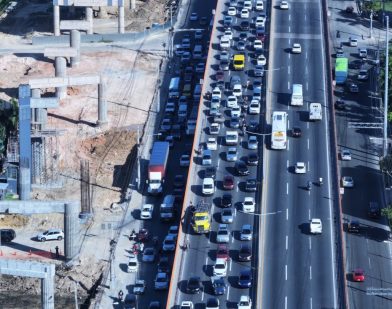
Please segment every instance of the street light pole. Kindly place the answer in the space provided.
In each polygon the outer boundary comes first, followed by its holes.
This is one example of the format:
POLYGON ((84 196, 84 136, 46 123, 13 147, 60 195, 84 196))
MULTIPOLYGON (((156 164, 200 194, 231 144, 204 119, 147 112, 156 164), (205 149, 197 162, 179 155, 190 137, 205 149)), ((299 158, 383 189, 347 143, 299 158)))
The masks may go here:
POLYGON ((388 73, 389 57, 389 16, 386 16, 386 43, 385 64, 385 76, 384 87, 385 85, 384 92, 384 126, 383 131, 384 129, 383 143, 384 149, 383 154, 385 158, 388 153, 388 142, 387 138, 388 136, 387 132, 388 110, 388 79, 389 71, 388 73))
POLYGON ((140 157, 140 138, 139 125, 137 128, 137 176, 138 181, 137 184, 137 189, 140 190, 141 182, 141 176, 140 157))
POLYGON ((373 22, 373 10, 371 10, 370 17, 370 33, 369 38, 372 38, 372 34, 373 22))

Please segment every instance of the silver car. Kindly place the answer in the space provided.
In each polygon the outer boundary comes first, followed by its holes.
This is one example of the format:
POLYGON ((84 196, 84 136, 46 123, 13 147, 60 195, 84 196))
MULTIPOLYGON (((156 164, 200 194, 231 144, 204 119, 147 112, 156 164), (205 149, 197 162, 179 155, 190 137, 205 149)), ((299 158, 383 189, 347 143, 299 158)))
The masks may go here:
POLYGON ((176 236, 171 235, 167 235, 164 240, 163 242, 162 249, 164 251, 174 251, 176 246, 176 236))
POLYGON ((233 162, 238 160, 237 149, 234 147, 229 147, 226 154, 227 161, 232 162, 233 162))
POLYGON ((234 219, 232 210, 230 208, 228 209, 224 209, 221 213, 221 219, 222 223, 233 223, 233 221, 234 219))
POLYGON ((252 228, 250 224, 246 224, 242 226, 240 233, 240 240, 247 241, 252 240, 252 228))
POLYGON ((230 233, 228 229, 228 225, 226 224, 220 224, 218 229, 217 236, 217 242, 220 243, 228 243, 230 239, 230 233))
POLYGON ((157 274, 154 285, 155 290, 164 290, 168 289, 169 283, 169 281, 168 274, 164 272, 161 272, 157 274))

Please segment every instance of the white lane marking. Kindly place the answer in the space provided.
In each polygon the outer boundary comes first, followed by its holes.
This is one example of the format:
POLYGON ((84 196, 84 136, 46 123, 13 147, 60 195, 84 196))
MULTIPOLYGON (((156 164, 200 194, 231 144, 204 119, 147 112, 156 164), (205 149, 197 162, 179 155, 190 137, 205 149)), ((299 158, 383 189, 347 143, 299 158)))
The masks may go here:
POLYGON ((205 300, 204 299, 204 288, 202 292, 201 301, 205 300))
POLYGON ((309 208, 308 213, 308 218, 310 221, 311 217, 311 211, 309 208))
POLYGON ((229 267, 230 273, 232 269, 232 259, 230 259, 229 267))
MULTIPOLYGON (((291 58, 291 54, 289 52, 288 56, 289 60, 291 58)), ((290 40, 289 43, 290 45, 290 40)))
POLYGON ((309 90, 309 86, 307 81, 306 83, 306 88, 307 92, 309 90))
POLYGON ((289 22, 291 19, 291 13, 289 16, 289 22))
MULTIPOLYGON (((291 45, 291 39, 289 37, 288 44, 291 45)), ((290 54, 289 53, 289 55, 290 55, 290 54)))
POLYGON ((290 74, 291 68, 292 67, 288 66, 288 74, 290 74))
POLYGON ((288 302, 287 301, 287 296, 285 296, 285 309, 287 309, 288 302))
POLYGON ((308 137, 307 142, 307 148, 309 151, 310 147, 310 141, 308 137))
POLYGON ((307 129, 309 129, 309 122, 307 122, 307 129))
POLYGON ((305 55, 305 59, 307 59, 308 58, 308 54, 306 50, 305 55))
POLYGON ((369 269, 371 269, 371 262, 370 257, 368 257, 369 269))
POLYGON ((289 192, 289 185, 290 184, 286 183, 286 193, 288 196, 289 192))
POLYGON ((290 127, 290 122, 291 121, 287 120, 288 124, 287 127, 290 127))
POLYGON ((228 285, 227 294, 227 301, 229 299, 230 289, 230 285, 228 285))
POLYGON ((209 264, 208 263, 208 255, 205 260, 205 265, 209 264))
POLYGON ((288 80, 288 88, 290 91, 290 82, 288 80))
POLYGON ((312 245, 311 241, 311 237, 309 237, 309 250, 311 250, 312 245))
POLYGON ((286 220, 288 221, 289 214, 288 211, 288 207, 286 210, 286 220))
POLYGON ((312 309, 312 296, 310 299, 310 309, 312 309))
POLYGON ((287 143, 287 150, 291 149, 290 148, 290 140, 288 140, 287 143))
POLYGON ((237 208, 234 208, 234 216, 236 216, 237 210, 237 208))
POLYGON ((289 31, 290 32, 291 32, 291 28, 290 25, 288 29, 289 31))
POLYGON ((239 190, 239 186, 237 184, 236 191, 237 193, 239 190))
POLYGON ((288 235, 286 235, 286 250, 288 250, 288 235))
POLYGON ((287 169, 289 166, 289 160, 287 160, 287 169))
POLYGON ((287 281, 288 280, 288 276, 287 263, 285 266, 285 280, 287 281))
POLYGON ((309 161, 307 162, 308 168, 308 172, 310 172, 310 162, 309 161))
POLYGON ((219 169, 220 161, 222 160, 218 159, 217 167, 217 171, 219 169))
POLYGON ((310 266, 310 275, 309 273, 310 277, 309 277, 311 281, 312 279, 312 266, 310 266))

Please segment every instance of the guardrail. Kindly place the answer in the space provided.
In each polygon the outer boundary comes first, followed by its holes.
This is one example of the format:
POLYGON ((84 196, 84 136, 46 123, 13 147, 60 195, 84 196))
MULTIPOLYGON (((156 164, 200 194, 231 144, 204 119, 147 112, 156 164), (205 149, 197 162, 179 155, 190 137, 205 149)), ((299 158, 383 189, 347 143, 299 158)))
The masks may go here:
POLYGON ((330 114, 331 129, 330 140, 331 150, 333 154, 331 158, 332 163, 335 167, 334 171, 335 181, 333 182, 334 192, 338 193, 337 199, 338 209, 335 209, 335 223, 339 225, 336 230, 336 256, 337 268, 338 292, 339 308, 349 308, 347 296, 347 285, 345 265, 345 243, 343 235, 342 214, 342 207, 339 182, 340 176, 338 165, 338 160, 337 139, 336 128, 335 109, 333 99, 333 84, 331 56, 332 52, 329 39, 331 37, 329 32, 328 21, 328 5, 327 0, 322 0, 323 28, 324 42, 325 40, 327 54, 326 59, 328 72, 326 77, 327 87, 328 88, 327 95, 328 100, 330 103, 330 107, 328 110, 330 114))
POLYGON ((197 120, 194 138, 192 145, 192 149, 187 179, 187 185, 185 190, 181 214, 181 220, 179 226, 178 238, 174 257, 173 266, 167 300, 166 309, 170 309, 175 303, 177 292, 178 277, 183 267, 183 252, 180 247, 184 243, 186 235, 182 232, 185 227, 184 223, 187 206, 189 203, 189 196, 188 194, 192 177, 191 171, 196 167, 193 163, 195 151, 194 150, 199 148, 194 146, 200 143, 201 128, 200 130, 200 121, 203 110, 202 106, 203 106, 204 97, 206 92, 206 85, 205 81, 209 71, 212 48, 212 44, 214 35, 220 15, 222 15, 222 11, 217 9, 219 7, 223 5, 225 0, 217 0, 217 5, 215 10, 213 26, 210 37, 210 41, 204 75, 203 76, 203 81, 199 103, 197 120), (179 267, 175 267, 179 264, 179 267))

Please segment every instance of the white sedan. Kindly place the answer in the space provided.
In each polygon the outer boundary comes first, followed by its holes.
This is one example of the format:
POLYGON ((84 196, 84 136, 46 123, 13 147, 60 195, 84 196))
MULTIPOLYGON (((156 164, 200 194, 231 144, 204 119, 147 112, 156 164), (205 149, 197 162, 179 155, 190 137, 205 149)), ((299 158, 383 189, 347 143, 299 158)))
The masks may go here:
POLYGON ((141 219, 152 219, 153 210, 154 206, 153 204, 144 204, 141 211, 141 219))
POLYGON ((304 162, 297 162, 295 166, 295 173, 298 174, 305 174, 306 172, 306 166, 304 162))
POLYGON ((203 195, 210 195, 214 194, 215 190, 214 178, 204 178, 203 181, 202 187, 202 191, 203 195))
POLYGON ((346 149, 345 149, 341 151, 341 160, 346 161, 350 161, 352 158, 350 150, 346 149))
POLYGON ((229 7, 228 10, 227 14, 230 16, 235 16, 237 13, 237 11, 235 7, 229 7))
POLYGON ((233 39, 233 32, 231 30, 227 30, 224 32, 224 36, 225 36, 231 40, 233 39))
POLYGON ((227 275, 227 260, 222 258, 217 258, 215 264, 213 267, 213 274, 214 276, 218 276, 223 277, 227 275))
POLYGON ((280 9, 284 10, 288 10, 289 8, 288 2, 286 1, 281 1, 280 4, 280 9))
POLYGON ((354 181, 352 177, 350 176, 343 176, 342 179, 342 183, 343 187, 348 188, 353 188, 354 186, 354 181))
POLYGON ((212 137, 210 138, 208 138, 206 145, 207 149, 212 150, 217 150, 217 142, 216 138, 212 137))
POLYGON ((253 99, 250 104, 249 107, 249 111, 248 109, 249 114, 259 114, 260 112, 260 102, 258 100, 254 99, 253 99))
POLYGON ((262 55, 258 55, 257 59, 256 62, 257 60, 257 65, 260 65, 265 66, 266 64, 266 58, 265 56, 261 54, 262 55))
POLYGON ((255 210, 255 202, 253 197, 245 197, 244 202, 242 204, 242 210, 247 213, 253 213, 255 210))
POLYGON ((245 8, 241 10, 240 17, 246 19, 250 18, 249 17, 249 10, 245 8))
POLYGON ((240 309, 251 309, 252 305, 252 302, 250 297, 246 295, 241 295, 240 300, 238 303, 237 308, 240 309))
POLYGON ((132 272, 137 272, 138 268, 138 260, 136 255, 135 254, 131 254, 128 261, 127 271, 131 273, 132 272))
POLYGON ((227 100, 227 106, 228 108, 232 108, 238 106, 238 101, 236 96, 232 95, 228 97, 227 100))
POLYGON ((292 49, 292 53, 296 54, 300 54, 302 52, 301 45, 298 43, 293 43, 292 49))
POLYGON ((257 40, 257 38, 254 42, 253 46, 255 51, 261 51, 263 48, 263 44, 261 40, 257 40))
POLYGON ((259 27, 265 27, 265 18, 262 16, 258 16, 257 18, 256 16, 255 23, 256 28, 259 27))

